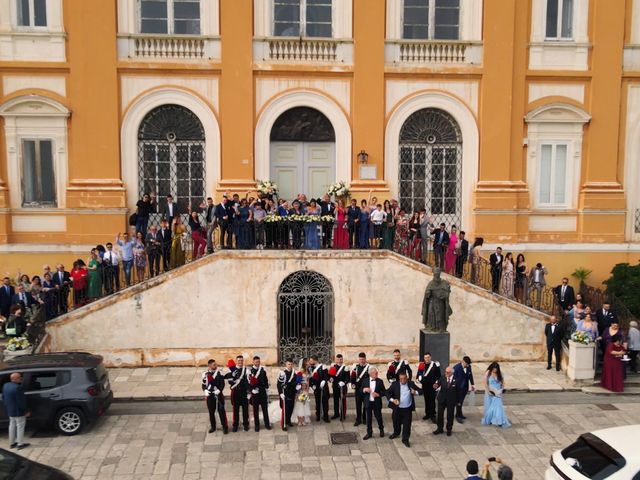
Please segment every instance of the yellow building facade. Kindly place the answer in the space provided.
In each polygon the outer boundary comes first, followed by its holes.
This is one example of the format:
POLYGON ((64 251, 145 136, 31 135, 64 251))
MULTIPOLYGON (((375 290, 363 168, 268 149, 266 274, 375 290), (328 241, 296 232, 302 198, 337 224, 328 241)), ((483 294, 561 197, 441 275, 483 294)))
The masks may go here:
POLYGON ((397 198, 408 210, 425 207, 435 218, 485 238, 488 250, 500 244, 507 251, 524 252, 530 264, 542 260, 554 281, 580 267, 593 269, 592 283, 605 279, 614 263, 640 260, 640 0, 0 0, 0 270, 38 272, 42 264, 86 256, 89 248, 121 232, 143 191, 155 191, 160 199, 171 193, 183 205, 197 205, 204 197, 255 190, 256 179, 277 181, 284 197, 303 191, 317 197, 332 182, 347 181, 353 198, 397 198))

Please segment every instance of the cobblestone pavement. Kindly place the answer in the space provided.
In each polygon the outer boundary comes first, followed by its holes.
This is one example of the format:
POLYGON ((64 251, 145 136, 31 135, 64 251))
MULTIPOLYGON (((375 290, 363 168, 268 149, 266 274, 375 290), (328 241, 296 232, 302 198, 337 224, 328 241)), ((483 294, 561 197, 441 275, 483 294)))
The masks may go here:
MULTIPOLYGON (((353 414, 344 423, 316 424, 283 432, 277 427, 270 431, 208 434, 207 414, 202 403, 202 412, 192 413, 200 402, 156 402, 142 415, 137 407, 128 414, 121 414, 127 407, 122 404, 80 436, 62 437, 51 433, 29 432, 31 447, 21 452, 30 458, 63 469, 78 479, 225 479, 366 479, 370 478, 417 479, 462 479, 467 459, 474 458, 480 461, 490 456, 499 456, 514 469, 516 479, 543 478, 551 452, 572 442, 579 434, 591 430, 640 422, 640 399, 627 397, 616 402, 613 398, 595 397, 592 404, 571 404, 571 396, 587 396, 581 393, 548 393, 552 403, 560 396, 568 396, 568 401, 549 405, 519 405, 506 407, 513 426, 505 430, 480 425, 482 407, 467 407, 468 419, 464 425, 455 424, 453 437, 432 436, 433 424, 419 420, 422 410, 414 418, 411 449, 404 447, 398 439, 376 438, 363 442, 364 427, 353 427, 353 414), (358 433, 357 445, 330 446, 330 432, 354 431, 358 433), (616 410, 604 410, 595 403, 612 402, 616 410), (171 409, 169 404, 190 404, 181 409, 171 409), (165 409, 168 413, 153 413, 165 409)), ((390 412, 385 408, 384 420, 387 431, 391 430, 390 412)), ((6 444, 7 438, 4 432, 0 438, 0 444, 6 444)))
MULTIPOLYGON (((206 367, 155 367, 153 368, 113 368, 109 369, 112 386, 116 397, 124 399, 156 398, 163 396, 171 398, 188 398, 201 396, 201 376, 206 367)), ((564 372, 557 372, 553 370, 546 370, 545 362, 503 362, 501 366, 502 372, 507 380, 509 389, 519 391, 555 391, 580 390, 573 385, 564 372)), ((479 362, 473 364, 473 369, 479 389, 482 390, 482 376, 489 364, 479 362)), ((281 369, 268 367, 267 371, 269 375, 273 393, 275 393, 275 382, 277 375, 281 369)), ((382 368, 386 371, 386 365, 382 368)))

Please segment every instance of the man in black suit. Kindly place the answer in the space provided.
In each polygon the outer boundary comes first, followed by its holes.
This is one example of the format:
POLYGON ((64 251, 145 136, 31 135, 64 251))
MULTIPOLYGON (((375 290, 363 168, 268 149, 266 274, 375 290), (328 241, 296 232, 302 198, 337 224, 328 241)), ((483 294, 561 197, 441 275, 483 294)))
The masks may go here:
MULTIPOLYGON (((333 222, 322 222, 322 231, 323 235, 322 244, 323 248, 331 248, 332 242, 333 222)), ((330 199, 329 195, 325 194, 319 204, 321 208, 321 215, 323 216, 328 215, 334 217, 335 211, 335 205, 330 199)))
POLYGON ((551 316, 550 321, 545 327, 545 334, 548 353, 548 361, 547 370, 552 369, 552 354, 555 353, 556 363, 556 371, 560 371, 561 367, 561 359, 562 341, 564 334, 562 327, 558 324, 556 316, 551 316))
POLYGON ((160 265, 162 254, 162 239, 155 224, 150 227, 150 228, 146 238, 146 248, 149 264, 149 272, 151 277, 160 274, 160 265))
MULTIPOLYGON (((358 363, 353 365, 350 374, 350 382, 355 392, 359 392, 368 381, 368 373, 370 366, 367 361, 366 355, 364 352, 360 352, 358 356, 358 363)), ((356 427, 361 424, 361 422, 366 421, 366 411, 364 407, 363 397, 357 394, 355 398, 356 416, 356 420, 354 424, 356 427)))
POLYGON ((231 248, 232 242, 232 224, 231 220, 232 212, 231 214, 232 209, 229 203, 227 196, 225 195, 220 203, 214 208, 214 214, 217 223, 220 227, 220 242, 221 248, 231 248))
POLYGON ((575 303, 575 295, 574 290, 572 286, 568 285, 568 278, 564 277, 561 284, 554 288, 554 293, 555 297, 565 316, 569 313, 568 312, 575 303))
POLYGON ((459 234, 458 239, 460 243, 460 250, 456 258, 456 262, 455 273, 458 278, 462 278, 464 271, 464 266, 468 260, 469 248, 469 244, 465 237, 466 233, 462 230, 459 234))
MULTIPOLYGON (((596 313, 596 318, 598 326, 598 331, 601 335, 612 323, 617 323, 617 319, 611 308, 610 301, 605 301, 600 309, 596 313)), ((601 344, 605 344, 602 341, 601 344)))
POLYGON ((355 199, 351 199, 351 204, 347 210, 347 223, 349 234, 349 242, 350 248, 354 248, 358 246, 359 227, 360 209, 357 205, 357 201, 355 199))
POLYGON ((423 393, 425 404, 425 415, 423 416, 423 420, 431 419, 433 423, 436 423, 436 410, 435 406, 436 397, 436 393, 432 386, 440 379, 441 375, 440 363, 433 361, 430 353, 426 352, 423 357, 424 361, 419 364, 417 376, 417 380, 422 386, 423 393))
POLYGON ((499 289, 500 282, 502 270, 502 264, 503 260, 502 249, 501 247, 497 247, 495 253, 490 254, 490 264, 492 280, 492 291, 498 293, 499 289))
POLYGON ((446 229, 445 223, 441 223, 439 228, 432 231, 431 233, 434 237, 433 245, 433 249, 435 258, 435 266, 439 267, 440 269, 444 269, 444 259, 448 244, 449 244, 449 235, 446 229))
POLYGON ((407 373, 403 371, 399 374, 397 382, 393 382, 387 392, 387 398, 390 406, 393 410, 392 416, 394 429, 393 434, 388 438, 392 439, 397 438, 402 432, 402 442, 406 447, 410 447, 409 439, 411 432, 412 415, 415 410, 415 402, 414 395, 422 395, 422 389, 409 379, 407 373))
POLYGON ((56 264, 56 272, 52 276, 52 282, 56 291, 58 313, 61 314, 67 313, 68 307, 68 296, 69 294, 71 281, 69 272, 65 271, 64 265, 60 264, 56 264))
POLYGON ((12 304, 12 300, 15 293, 14 287, 10 285, 10 277, 4 277, 3 284, 0 288, 0 314, 7 319, 8 319, 10 312, 10 308, 12 304))
POLYGON ((445 375, 440 378, 432 387, 437 391, 437 405, 438 409, 437 416, 437 429, 432 433, 436 435, 444 433, 444 412, 447 412, 446 428, 447 436, 451 436, 455 411, 458 400, 456 380, 454 379, 452 367, 448 366, 445 370, 445 375))
POLYGON ((329 384, 329 376, 328 369, 321 363, 316 355, 312 355, 308 362, 309 385, 314 394, 316 411, 316 421, 319 422, 322 416, 324 423, 329 423, 329 399, 330 395, 329 384))
POLYGON ((368 371, 368 376, 362 380, 360 389, 357 393, 364 405, 366 421, 367 432, 363 439, 366 440, 372 438, 372 425, 373 415, 376 418, 381 438, 384 437, 384 426, 382 416, 382 397, 385 393, 385 387, 382 379, 378 378, 378 370, 374 367, 370 367, 368 371))
POLYGON ((164 205, 161 214, 162 218, 166 218, 170 226, 171 226, 174 218, 180 214, 178 207, 178 203, 174 202, 173 198, 170 193, 166 198, 166 205, 164 205))
POLYGON ((163 271, 166 272, 170 269, 170 259, 172 240, 172 233, 169 225, 167 220, 163 219, 161 222, 161 227, 158 233, 159 239, 160 237, 162 255, 163 271))

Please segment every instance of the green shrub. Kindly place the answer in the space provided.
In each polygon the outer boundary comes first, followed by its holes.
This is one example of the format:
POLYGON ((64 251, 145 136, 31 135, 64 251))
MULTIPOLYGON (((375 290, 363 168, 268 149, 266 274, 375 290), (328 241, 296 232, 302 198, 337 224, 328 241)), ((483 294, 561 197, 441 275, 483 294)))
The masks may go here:
POLYGON ((614 266, 611 272, 611 277, 607 280, 603 282, 607 287, 607 291, 620 299, 635 317, 640 317, 640 264, 633 266, 627 263, 621 263, 614 266))

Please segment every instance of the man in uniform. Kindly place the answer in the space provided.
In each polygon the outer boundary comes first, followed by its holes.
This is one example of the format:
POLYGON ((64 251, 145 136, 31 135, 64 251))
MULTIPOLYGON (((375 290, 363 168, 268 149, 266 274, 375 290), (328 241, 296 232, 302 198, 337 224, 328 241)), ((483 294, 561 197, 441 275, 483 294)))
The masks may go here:
POLYGON ((432 360, 430 352, 426 352, 424 355, 424 361, 420 363, 418 370, 417 377, 418 382, 421 383, 424 397, 425 407, 425 415, 423 416, 423 420, 431 419, 433 423, 436 423, 436 409, 435 407, 436 393, 432 386, 441 378, 440 364, 432 360))
POLYGON ((244 364, 244 359, 242 355, 237 355, 235 365, 231 364, 230 371, 227 375, 231 390, 231 399, 233 410, 233 416, 232 431, 237 433, 239 424, 239 411, 242 407, 242 416, 244 431, 248 431, 249 427, 248 404, 249 383, 248 382, 248 371, 244 364))
POLYGON ((260 431, 259 412, 262 408, 264 425, 267 430, 271 430, 268 411, 268 392, 269 386, 267 374, 265 370, 261 365, 261 358, 257 355, 253 357, 253 365, 250 370, 249 375, 249 382, 251 389, 251 396, 253 408, 255 432, 260 431))
POLYGON ((309 376, 309 385, 313 390, 315 398, 316 410, 316 421, 320 421, 321 413, 324 423, 330 423, 328 412, 329 408, 329 398, 330 394, 328 382, 329 378, 328 369, 321 363, 319 361, 317 355, 312 355, 309 360, 308 372, 309 376))
POLYGON ((340 421, 344 421, 346 417, 347 407, 347 401, 346 390, 349 379, 349 371, 344 363, 343 354, 336 354, 336 362, 330 369, 330 374, 332 373, 332 369, 335 370, 330 380, 333 386, 334 412, 332 419, 340 419, 340 421))
POLYGON ((224 385, 224 377, 218 369, 215 360, 211 359, 208 362, 208 369, 202 374, 202 387, 205 397, 208 410, 211 427, 208 433, 212 433, 216 431, 216 423, 215 414, 217 410, 224 434, 228 434, 228 427, 224 403, 224 397, 223 393, 224 385))
POLYGON ((280 398, 281 414, 281 427, 283 431, 287 431, 287 427, 294 426, 291 422, 291 416, 293 411, 296 393, 296 382, 295 380, 296 374, 293 369, 293 360, 289 357, 285 362, 285 368, 279 375, 277 383, 277 387, 280 398))
POLYGON ((400 373, 406 373, 410 381, 412 378, 412 371, 407 361, 401 358, 401 354, 399 349, 395 349, 393 353, 394 360, 388 364, 387 375, 387 380, 391 383, 396 382, 400 373))
POLYGON ((367 361, 365 352, 360 352, 358 356, 359 358, 358 363, 353 365, 350 376, 351 376, 351 384, 356 393, 355 397, 356 409, 356 420, 353 426, 359 426, 362 422, 366 420, 363 396, 356 394, 361 391, 363 387, 363 381, 368 380, 369 374, 368 376, 369 365, 367 361))

